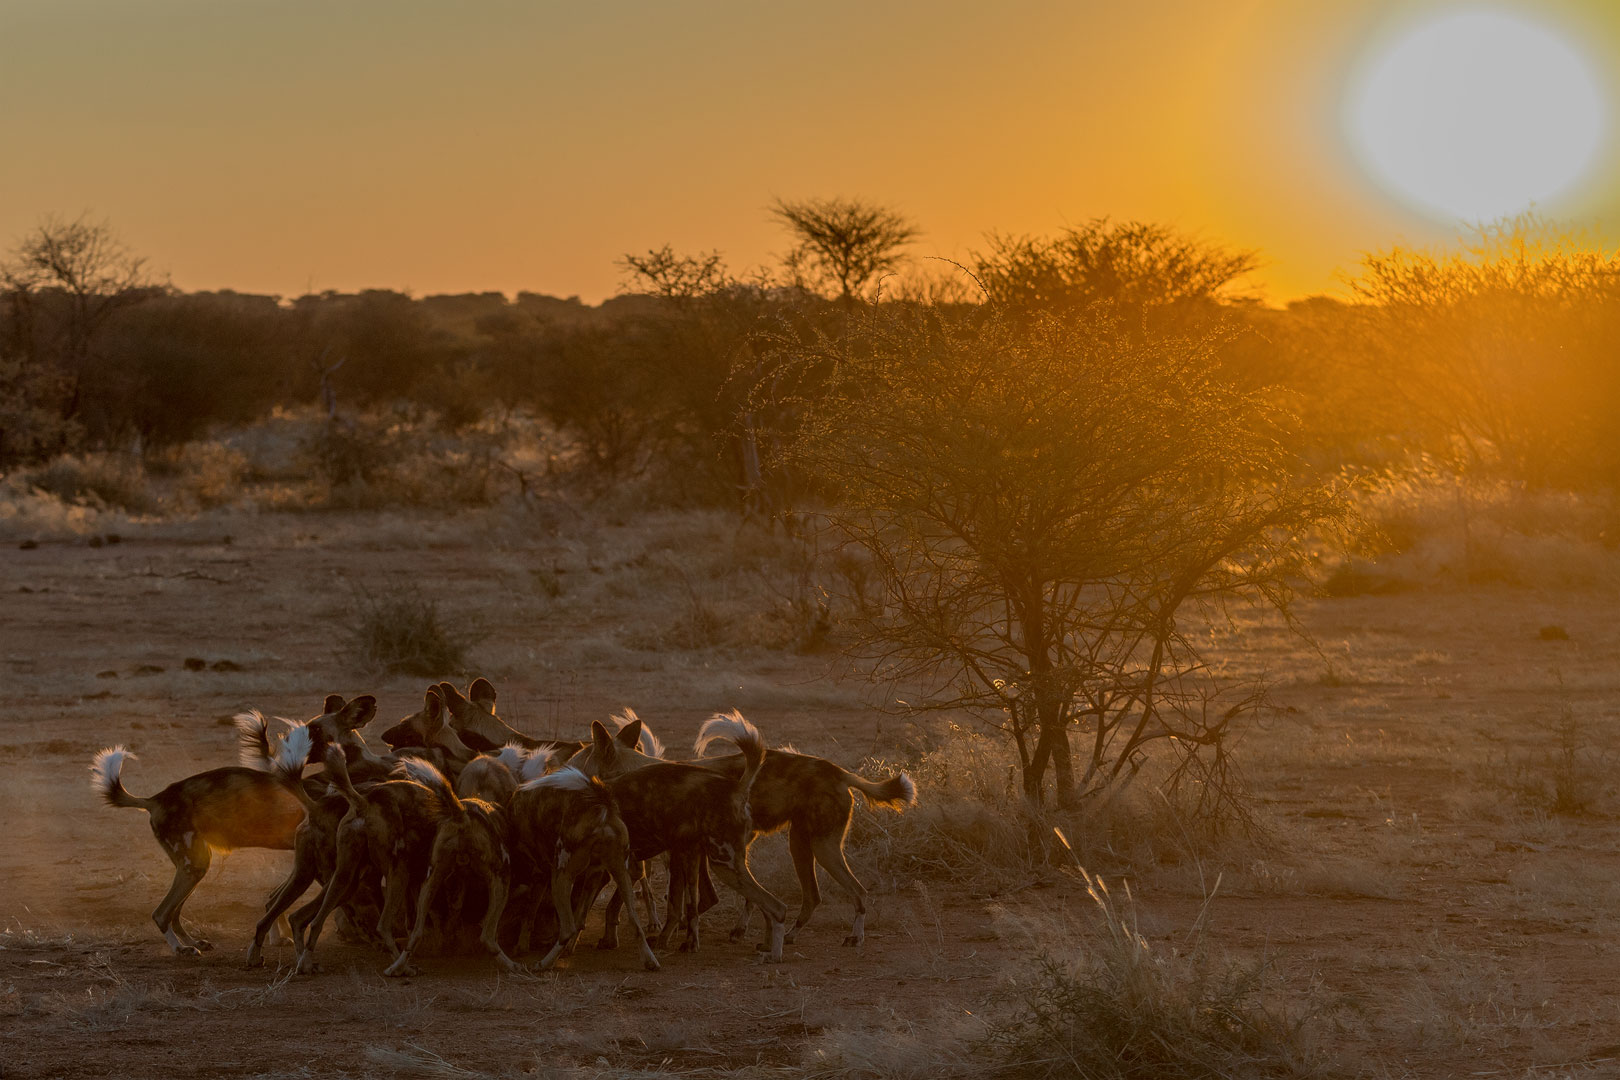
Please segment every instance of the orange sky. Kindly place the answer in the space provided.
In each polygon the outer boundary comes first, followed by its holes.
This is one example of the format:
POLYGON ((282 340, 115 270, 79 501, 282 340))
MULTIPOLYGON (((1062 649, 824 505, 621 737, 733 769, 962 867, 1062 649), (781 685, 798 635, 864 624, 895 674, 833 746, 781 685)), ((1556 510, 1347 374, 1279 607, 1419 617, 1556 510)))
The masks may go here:
MULTIPOLYGON (((1571 32, 1612 86, 1620 61, 1620 6, 1600 0, 1503 0, 1492 5, 1332 0, 1141 0, 1137 2, 971 3, 447 3, 274 0, 0 0, 0 241, 7 245, 47 213, 105 217, 179 287, 272 292, 390 287, 418 292, 525 289, 597 300, 617 290, 619 254, 659 245, 722 250, 740 270, 787 246, 764 210, 772 196, 856 195, 900 205, 926 232, 917 252, 962 257, 986 231, 1045 232, 1101 214, 1162 221, 1263 254, 1261 284, 1274 301, 1335 288, 1334 271, 1398 240, 1440 244, 1456 231, 1420 217, 1364 180, 1344 144, 1338 112, 1350 69, 1367 46, 1416 13, 1472 6, 1526 12, 1571 32)), ((1620 218, 1616 139, 1583 192, 1545 212, 1613 227, 1620 218)))

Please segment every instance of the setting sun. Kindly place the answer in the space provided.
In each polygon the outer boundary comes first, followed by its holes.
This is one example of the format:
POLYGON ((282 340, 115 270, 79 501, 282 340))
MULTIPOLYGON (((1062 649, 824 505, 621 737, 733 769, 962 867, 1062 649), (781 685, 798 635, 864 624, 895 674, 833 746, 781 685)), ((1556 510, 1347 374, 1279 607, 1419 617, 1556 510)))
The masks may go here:
POLYGON ((1578 49, 1558 31, 1521 17, 1492 11, 1461 11, 1426 21, 1375 52, 1361 68, 1348 96, 1348 135, 1364 168, 1381 187, 1425 212, 1451 219, 1483 221, 1558 199, 1585 178, 1604 138, 1605 119, 1599 82, 1578 49))

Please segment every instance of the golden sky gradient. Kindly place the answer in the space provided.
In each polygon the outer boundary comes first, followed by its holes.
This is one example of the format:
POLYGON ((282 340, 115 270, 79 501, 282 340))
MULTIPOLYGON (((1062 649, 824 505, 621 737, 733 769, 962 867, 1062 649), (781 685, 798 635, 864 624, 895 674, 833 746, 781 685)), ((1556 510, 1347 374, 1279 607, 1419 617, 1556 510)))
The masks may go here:
MULTIPOLYGON (((1445 243, 1457 230, 1422 217, 1366 180, 1346 145, 1340 111, 1349 74, 1368 48, 1422 13, 1477 7, 1527 13, 1569 34, 1603 77, 1613 123, 1620 122, 1620 6, 1603 0, 1502 0, 1494 5, 1333 0, 1160 0, 1042 3, 540 3, 258 0, 0 0, 0 238, 7 246, 45 214, 104 216, 180 288, 270 292, 391 287, 419 293, 522 289, 599 300, 618 288, 617 256, 669 242, 682 249, 717 248, 742 269, 787 246, 764 209, 773 196, 856 195, 901 206, 926 232, 917 253, 963 257, 988 229, 1040 233, 1100 215, 1161 221, 1262 253, 1260 285, 1274 302, 1335 288, 1335 271, 1392 242, 1445 243)), ((1611 227, 1620 221, 1620 157, 1612 134, 1588 183, 1546 213, 1611 227)))

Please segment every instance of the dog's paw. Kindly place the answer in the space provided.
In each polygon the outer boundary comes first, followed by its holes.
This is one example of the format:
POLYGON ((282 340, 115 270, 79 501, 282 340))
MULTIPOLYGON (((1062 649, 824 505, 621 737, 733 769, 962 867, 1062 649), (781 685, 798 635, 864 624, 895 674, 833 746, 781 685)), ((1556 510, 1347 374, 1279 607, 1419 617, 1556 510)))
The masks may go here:
POLYGON ((597 950, 612 950, 618 947, 617 937, 605 935, 596 944, 597 950))
POLYGON ((740 927, 734 927, 729 931, 728 940, 733 943, 738 943, 742 941, 746 934, 746 928, 740 927))
POLYGON ((246 958, 245 966, 250 969, 256 969, 264 966, 264 960, 262 954, 256 950, 250 950, 246 958))
POLYGON ((420 975, 420 971, 413 965, 396 961, 384 970, 383 974, 387 977, 414 977, 420 975))
POLYGON ((790 930, 785 933, 783 941, 785 945, 789 945, 794 944, 797 930, 790 930))
POLYGON ((654 957, 649 956, 644 961, 644 968, 648 971, 655 972, 661 970, 661 966, 658 960, 654 957))
POLYGON ((179 945, 174 950, 174 955, 182 957, 201 957, 202 951, 198 948, 191 945, 179 945))
POLYGON ((194 944, 196 948, 202 952, 207 952, 212 951, 214 947, 212 943, 205 939, 194 939, 194 944))
POLYGON ((845 937, 842 944, 847 947, 857 947, 863 944, 863 936, 852 934, 845 937))

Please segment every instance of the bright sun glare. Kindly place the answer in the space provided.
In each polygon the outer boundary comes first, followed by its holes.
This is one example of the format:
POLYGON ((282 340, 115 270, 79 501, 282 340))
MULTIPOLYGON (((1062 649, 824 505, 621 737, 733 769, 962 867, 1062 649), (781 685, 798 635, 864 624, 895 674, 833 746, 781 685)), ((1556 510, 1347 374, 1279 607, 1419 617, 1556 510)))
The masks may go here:
POLYGON ((1346 118, 1350 141, 1364 167, 1384 189, 1426 213, 1450 219, 1486 221, 1547 203, 1569 192, 1592 166, 1604 134, 1605 119, 1600 85, 1582 54, 1557 31, 1524 18, 1495 11, 1462 11, 1424 21, 1366 60, 1350 88, 1346 118))

